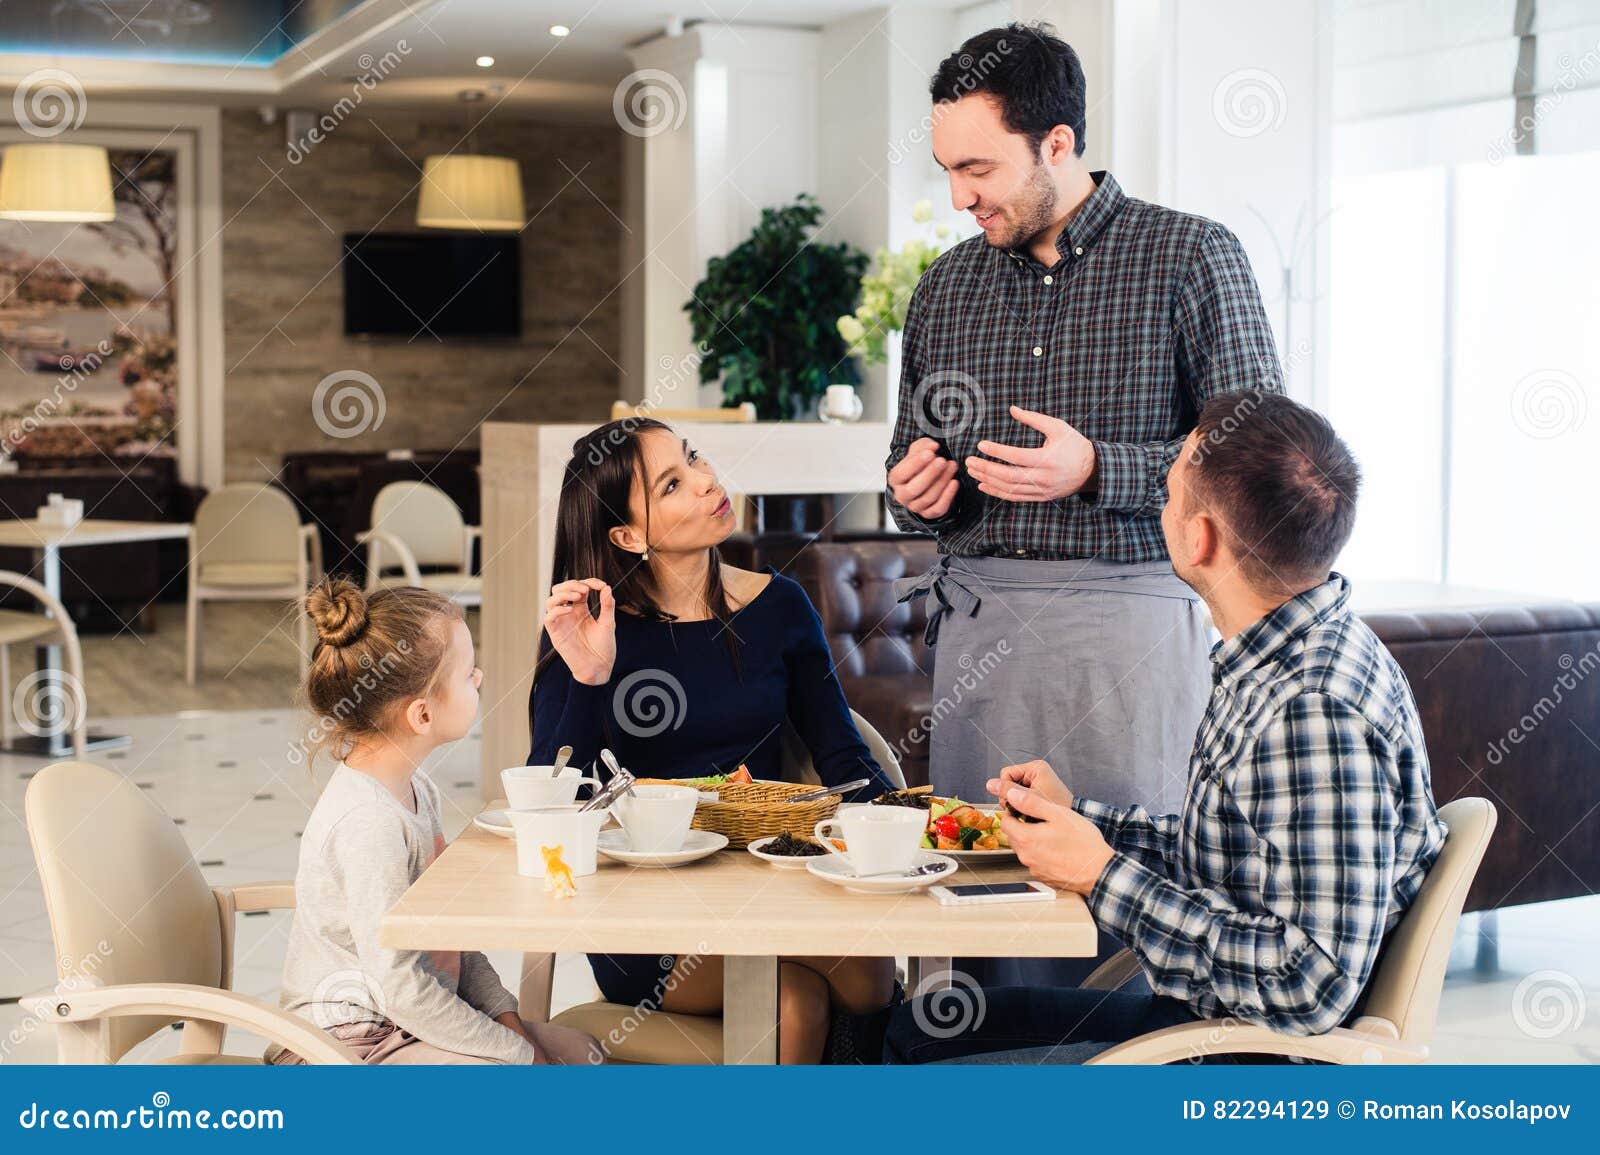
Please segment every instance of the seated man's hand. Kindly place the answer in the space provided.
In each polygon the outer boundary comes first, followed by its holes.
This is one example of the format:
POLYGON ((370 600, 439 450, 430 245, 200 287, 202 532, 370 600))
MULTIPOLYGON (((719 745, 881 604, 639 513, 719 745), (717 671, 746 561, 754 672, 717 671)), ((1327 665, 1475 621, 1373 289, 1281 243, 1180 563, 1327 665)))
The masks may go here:
POLYGON ((1038 819, 1035 823, 1024 822, 1002 811, 1002 828, 1021 861, 1038 880, 1057 889, 1088 895, 1115 854, 1096 825, 1070 808, 1050 801, 1037 792, 1011 784, 1001 798, 1020 812, 1038 819))
POLYGON ((1075 797, 1046 760, 1036 760, 1002 767, 997 778, 991 779, 985 784, 988 792, 1004 801, 1003 792, 1015 785, 1020 785, 1040 795, 1045 799, 1060 806, 1071 808, 1075 797))

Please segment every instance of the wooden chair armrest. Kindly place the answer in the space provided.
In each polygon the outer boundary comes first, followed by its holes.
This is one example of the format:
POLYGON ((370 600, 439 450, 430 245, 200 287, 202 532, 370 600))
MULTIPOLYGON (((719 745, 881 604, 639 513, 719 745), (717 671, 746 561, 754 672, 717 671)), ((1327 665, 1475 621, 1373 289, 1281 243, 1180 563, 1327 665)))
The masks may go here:
POLYGON ((381 567, 377 547, 393 551, 404 573, 406 582, 411 585, 421 585, 420 569, 413 553, 402 539, 388 531, 374 528, 356 534, 356 543, 369 545, 369 586, 375 584, 381 567))
POLYGON ((1142 974, 1142 968, 1133 952, 1125 948, 1104 962, 1079 984, 1081 988, 1115 992, 1142 974))
POLYGON ((22 1007, 42 1022, 81 1023, 114 1017, 155 1015, 220 1023, 237 1027, 263 1037, 294 1052, 309 1063, 350 1064, 359 1062, 353 1052, 307 1021, 259 999, 223 989, 190 984, 140 983, 109 986, 80 981, 21 998, 22 1007))
POLYGON ((280 880, 223 887, 212 887, 213 892, 219 896, 219 901, 225 895, 231 898, 231 909, 236 913, 292 909, 297 905, 293 880, 280 880))
POLYGON ((1428 1059, 1428 1048, 1384 1036, 1340 1027, 1319 1036, 1294 1036, 1230 1019, 1199 1021, 1158 1030, 1120 1044, 1088 1060, 1092 1064, 1165 1064, 1225 1053, 1250 1053, 1302 1058, 1340 1064, 1422 1063, 1428 1059))

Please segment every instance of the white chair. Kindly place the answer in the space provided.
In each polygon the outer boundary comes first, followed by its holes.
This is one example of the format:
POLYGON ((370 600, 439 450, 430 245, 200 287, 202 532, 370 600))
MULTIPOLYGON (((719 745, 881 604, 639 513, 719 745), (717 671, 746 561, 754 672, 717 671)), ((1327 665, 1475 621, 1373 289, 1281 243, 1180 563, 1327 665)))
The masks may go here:
MULTIPOLYGON (((623 1041, 610 1049, 609 1062, 629 1064, 719 1064, 723 1054, 722 1019, 718 1016, 689 1015, 660 1011, 641 1017, 633 1007, 598 1000, 566 1009, 553 1021, 582 1030, 602 1040, 619 1036, 623 1041)), ((520 999, 524 1016, 540 1019, 549 1017, 554 959, 553 954, 524 954, 520 999)), ((782 739, 780 776, 784 781, 819 782, 806 749, 791 726, 786 724, 782 739)), ((893 749, 864 718, 852 711, 852 718, 872 754, 897 789, 905 789, 905 781, 893 749)))
MULTIPOLYGON (((203 632, 202 603, 208 601, 289 601, 303 597, 311 583, 320 576, 322 565, 320 540, 315 524, 301 525, 297 510, 288 495, 272 485, 228 484, 207 495, 197 510, 189 547, 186 678, 189 685, 195 685, 200 669, 203 632)), ((308 667, 311 649, 309 622, 305 614, 296 613, 301 675, 308 667)))
POLYGON ((88 711, 83 698, 83 665, 80 645, 74 624, 62 604, 39 583, 21 574, 0 570, 0 584, 23 590, 43 606, 45 615, 15 610, 0 610, 0 741, 9 742, 12 736, 13 709, 10 674, 9 647, 14 644, 57 645, 61 647, 66 692, 59 704, 66 712, 72 727, 73 752, 76 757, 83 758, 88 711))
POLYGON ((235 914, 294 907, 293 882, 210 888, 177 827, 129 778, 84 762, 63 762, 46 767, 30 781, 25 801, 27 825, 51 927, 58 974, 55 988, 20 999, 25 1012, 56 1030, 60 1061, 75 1064, 114 1064, 134 1046, 176 1021, 184 1023, 180 1053, 159 1062, 178 1065, 232 1065, 260 1063, 259 1057, 223 1054, 226 1028, 232 1024, 281 1045, 312 1063, 354 1063, 355 1055, 314 1024, 266 1002, 231 990, 235 914))
POLYGON ((481 538, 481 528, 467 525, 454 501, 438 487, 422 481, 397 481, 383 487, 374 500, 371 513, 372 528, 357 535, 357 542, 367 546, 367 593, 385 585, 419 586, 444 595, 465 608, 481 605, 482 578, 472 573, 473 544, 481 538), (435 571, 422 573, 424 565, 435 571))
MULTIPOLYGON (((1166 1064, 1214 1054, 1239 1053, 1298 1057, 1336 1064, 1421 1063, 1428 1060, 1452 941, 1469 890, 1498 819, 1494 806, 1483 798, 1461 798, 1442 807, 1438 814, 1448 827, 1447 841, 1413 902, 1391 934, 1364 993, 1359 1015, 1351 1024, 1316 1036, 1293 1036, 1231 1018, 1178 1025, 1128 1040, 1088 1060, 1096 1064, 1166 1064)), ((1083 984, 1089 989, 1116 990, 1137 975, 1140 969, 1131 952, 1123 951, 1103 964, 1083 984)))

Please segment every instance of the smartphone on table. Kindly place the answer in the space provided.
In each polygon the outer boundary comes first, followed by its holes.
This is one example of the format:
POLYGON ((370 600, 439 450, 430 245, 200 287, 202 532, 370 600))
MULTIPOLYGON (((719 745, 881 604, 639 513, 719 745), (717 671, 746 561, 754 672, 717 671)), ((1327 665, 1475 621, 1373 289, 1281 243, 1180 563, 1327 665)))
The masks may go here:
POLYGON ((1039 881, 1017 881, 939 886, 930 887, 929 892, 941 905, 965 905, 1018 902, 1051 901, 1057 897, 1057 891, 1039 881))

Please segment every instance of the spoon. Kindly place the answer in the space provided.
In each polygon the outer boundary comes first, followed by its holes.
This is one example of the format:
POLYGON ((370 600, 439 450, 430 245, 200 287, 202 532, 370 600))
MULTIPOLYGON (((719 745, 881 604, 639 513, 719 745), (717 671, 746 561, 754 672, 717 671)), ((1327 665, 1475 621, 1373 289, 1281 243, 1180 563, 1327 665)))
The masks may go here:
POLYGON ((555 760, 551 777, 555 778, 560 777, 561 773, 566 767, 574 751, 572 745, 563 745, 558 749, 555 760))
POLYGON ((943 872, 946 868, 945 861, 935 861, 902 871, 877 872, 870 874, 855 873, 854 878, 863 879, 900 877, 909 878, 939 873, 943 872))

